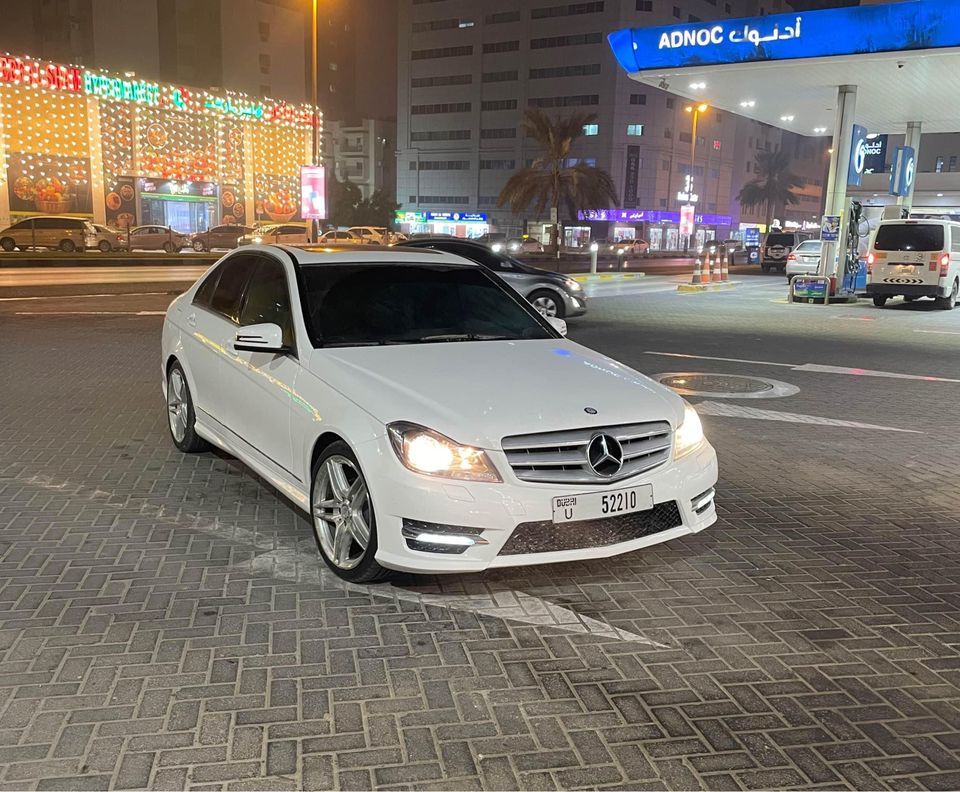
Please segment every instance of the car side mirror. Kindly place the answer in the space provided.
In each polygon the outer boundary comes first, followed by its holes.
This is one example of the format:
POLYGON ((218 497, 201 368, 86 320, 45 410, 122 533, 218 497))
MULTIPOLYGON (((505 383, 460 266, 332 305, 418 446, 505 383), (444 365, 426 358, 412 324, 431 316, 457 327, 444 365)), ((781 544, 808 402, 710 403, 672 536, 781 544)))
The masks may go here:
POLYGON ((273 323, 263 323, 241 327, 236 333, 233 346, 235 350, 244 351, 283 353, 289 351, 288 347, 284 345, 282 330, 279 326, 273 323))
POLYGON ((546 320, 550 325, 554 329, 564 337, 567 335, 567 323, 563 319, 556 317, 546 317, 546 320))

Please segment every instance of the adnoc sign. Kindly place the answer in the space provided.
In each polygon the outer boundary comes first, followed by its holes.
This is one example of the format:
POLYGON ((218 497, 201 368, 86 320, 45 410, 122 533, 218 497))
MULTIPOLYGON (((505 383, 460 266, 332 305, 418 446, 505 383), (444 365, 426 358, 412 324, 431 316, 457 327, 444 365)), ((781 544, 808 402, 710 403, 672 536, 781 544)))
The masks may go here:
POLYGON ((914 180, 916 167, 915 158, 915 151, 912 147, 900 146, 895 149, 891 165, 889 191, 890 195, 903 196, 908 195, 914 180))
POLYGON ((614 54, 621 66, 630 73, 653 69, 845 55, 906 50, 928 49, 960 46, 960 4, 954 0, 914 0, 907 2, 869 5, 661 27, 623 29, 609 34, 608 39, 614 54))

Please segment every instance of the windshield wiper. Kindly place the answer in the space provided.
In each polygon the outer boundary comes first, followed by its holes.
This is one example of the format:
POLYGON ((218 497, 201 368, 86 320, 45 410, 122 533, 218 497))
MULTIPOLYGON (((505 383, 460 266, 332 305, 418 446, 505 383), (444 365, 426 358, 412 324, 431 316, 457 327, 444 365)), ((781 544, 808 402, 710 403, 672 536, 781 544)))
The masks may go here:
POLYGON ((449 334, 439 334, 419 337, 410 341, 419 342, 441 342, 502 340, 512 340, 512 336, 485 334, 461 333, 451 333, 449 334))
POLYGON ((406 343, 405 341, 397 339, 385 339, 383 340, 361 340, 349 341, 327 342, 322 343, 322 348, 336 348, 349 347, 372 346, 388 345, 406 343))

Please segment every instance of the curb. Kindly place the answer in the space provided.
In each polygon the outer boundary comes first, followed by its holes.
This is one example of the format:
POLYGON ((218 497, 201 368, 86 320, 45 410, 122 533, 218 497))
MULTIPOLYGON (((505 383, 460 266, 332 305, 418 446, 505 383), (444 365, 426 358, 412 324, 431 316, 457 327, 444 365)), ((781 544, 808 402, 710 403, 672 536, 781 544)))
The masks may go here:
POLYGON ((677 288, 678 292, 685 293, 695 293, 711 291, 718 291, 727 290, 739 285, 739 282, 733 281, 724 281, 726 282, 693 284, 679 284, 677 288))
POLYGON ((645 273, 641 272, 633 273, 618 273, 576 274, 568 276, 579 282, 584 283, 598 281, 627 280, 631 280, 645 277, 645 273))

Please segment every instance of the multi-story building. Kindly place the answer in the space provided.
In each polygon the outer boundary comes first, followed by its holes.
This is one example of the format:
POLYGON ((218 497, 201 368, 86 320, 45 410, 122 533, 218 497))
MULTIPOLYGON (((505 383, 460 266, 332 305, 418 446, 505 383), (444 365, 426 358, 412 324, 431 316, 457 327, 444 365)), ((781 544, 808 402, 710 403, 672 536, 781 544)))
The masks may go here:
POLYGON ((327 122, 324 126, 323 149, 327 173, 342 181, 348 180, 359 187, 362 197, 368 200, 378 189, 392 193, 396 182, 395 164, 396 136, 396 126, 394 122, 371 119, 365 119, 355 124, 338 121, 327 122))
POLYGON ((257 96, 269 95, 297 103, 307 99, 307 73, 304 30, 309 28, 309 4, 299 0, 46 0, 30 3, 14 3, 0 30, 0 50, 16 54, 28 53, 38 58, 125 73, 130 72, 143 79, 204 86, 216 86, 257 96))
MULTIPOLYGON (((635 83, 615 64, 605 34, 624 27, 666 25, 781 10, 778 0, 686 0, 681 7, 670 0, 593 0, 589 2, 490 0, 402 0, 399 18, 397 200, 417 228, 473 234, 490 224, 513 234, 544 218, 518 216, 498 205, 498 194, 511 173, 535 159, 538 150, 523 136, 522 119, 526 107, 541 107, 552 113, 587 111, 597 115, 571 156, 606 169, 613 177, 622 211, 605 215, 608 225, 592 223, 594 236, 648 236, 655 246, 676 246, 681 195, 695 192, 700 235, 728 236, 757 217, 743 214, 735 198, 743 183, 753 177, 755 154, 768 146, 788 146, 809 197, 791 213, 815 214, 823 167, 819 144, 736 115, 711 109, 699 115, 696 143, 692 143, 692 113, 684 111, 688 103, 674 94, 635 83), (454 224, 453 215, 471 220, 454 224)), ((586 236, 574 218, 567 217, 568 242, 586 236)))

